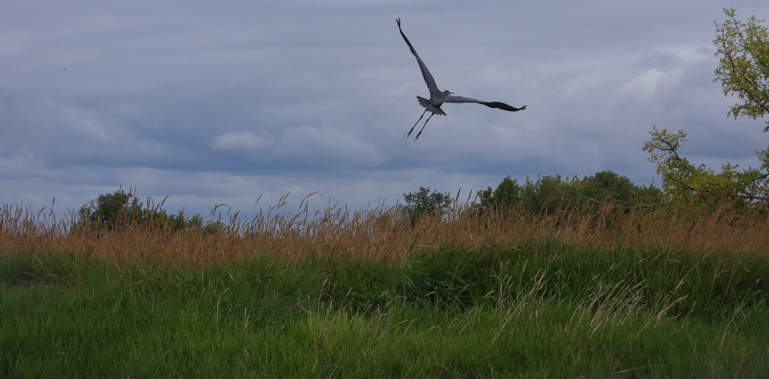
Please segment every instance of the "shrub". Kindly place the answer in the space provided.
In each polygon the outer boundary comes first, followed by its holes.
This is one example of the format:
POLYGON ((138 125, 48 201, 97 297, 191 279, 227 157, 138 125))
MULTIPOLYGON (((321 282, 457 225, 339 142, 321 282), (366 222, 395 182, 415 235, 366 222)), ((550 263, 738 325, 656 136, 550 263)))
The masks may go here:
POLYGON ((142 208, 143 204, 134 193, 124 191, 120 189, 112 194, 103 194, 80 207, 80 221, 74 227, 81 227, 88 226, 100 229, 112 230, 141 225, 149 225, 161 229, 168 228, 175 232, 186 230, 201 230, 207 233, 217 233, 222 231, 224 225, 219 221, 206 221, 199 215, 188 217, 181 211, 176 215, 170 215, 162 208, 162 203, 155 207, 142 208))

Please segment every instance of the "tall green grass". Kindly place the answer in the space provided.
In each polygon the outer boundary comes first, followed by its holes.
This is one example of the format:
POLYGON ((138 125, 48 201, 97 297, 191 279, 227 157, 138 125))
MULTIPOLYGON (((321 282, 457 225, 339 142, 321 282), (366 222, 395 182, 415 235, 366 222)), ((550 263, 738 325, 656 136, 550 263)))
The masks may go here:
POLYGON ((769 224, 766 215, 692 209, 648 213, 618 212, 608 207, 544 215, 516 212, 478 214, 470 207, 456 207, 447 213, 418 219, 414 225, 395 208, 353 210, 331 207, 318 215, 279 213, 281 204, 248 221, 234 217, 216 234, 197 229, 178 231, 149 223, 108 230, 86 225, 73 228, 75 219, 58 220, 51 214, 5 206, 0 214, 0 378, 37 377, 324 378, 580 378, 769 378, 769 316, 767 279, 769 275, 769 224))
POLYGON ((365 260, 318 254, 288 261, 267 252, 252 252, 247 258, 206 265, 170 265, 155 261, 123 261, 67 252, 8 256, 0 261, 0 372, 1 377, 427 377, 565 377, 765 377, 769 372, 769 331, 766 282, 769 260, 761 254, 743 256, 736 262, 727 251, 699 252, 680 250, 595 247, 549 239, 529 239, 507 248, 488 247, 475 249, 444 248, 434 252, 415 252, 400 261, 365 260))

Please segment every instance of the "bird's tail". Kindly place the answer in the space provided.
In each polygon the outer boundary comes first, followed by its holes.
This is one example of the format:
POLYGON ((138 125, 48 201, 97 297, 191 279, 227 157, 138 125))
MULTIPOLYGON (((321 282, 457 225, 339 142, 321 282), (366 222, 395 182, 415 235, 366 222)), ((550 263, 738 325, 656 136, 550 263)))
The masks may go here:
POLYGON ((429 100, 419 96, 417 96, 418 101, 420 105, 424 107, 426 109, 434 114, 442 115, 446 115, 446 113, 438 106, 433 105, 429 100))

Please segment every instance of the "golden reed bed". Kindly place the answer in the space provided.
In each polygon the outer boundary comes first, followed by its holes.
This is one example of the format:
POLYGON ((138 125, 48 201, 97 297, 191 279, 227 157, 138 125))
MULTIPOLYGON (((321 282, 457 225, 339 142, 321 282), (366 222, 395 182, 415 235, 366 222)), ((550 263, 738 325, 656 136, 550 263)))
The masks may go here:
POLYGON ((514 246, 523 239, 542 238, 609 247, 623 246, 654 247, 699 251, 726 250, 738 253, 769 251, 769 224, 766 213, 748 211, 740 214, 726 207, 714 211, 694 208, 649 211, 639 210, 621 211, 607 205, 548 215, 534 215, 521 210, 514 210, 503 214, 492 211, 478 213, 470 201, 458 202, 449 210, 438 215, 419 218, 412 228, 410 218, 402 213, 402 207, 381 205, 374 208, 350 210, 345 207, 329 206, 324 211, 312 212, 300 204, 299 213, 293 214, 285 210, 285 200, 260 212, 255 218, 248 220, 240 219, 237 214, 224 221, 219 232, 211 232, 199 227, 175 232, 157 222, 148 222, 110 230, 101 226, 78 223, 79 217, 73 214, 65 220, 58 220, 51 212, 35 211, 27 207, 4 205, 0 217, 0 254, 36 254, 54 252, 70 252, 123 259, 150 259, 173 263, 203 264, 216 261, 238 259, 256 252, 271 252, 279 256, 295 259, 311 254, 334 254, 357 258, 388 260, 402 258, 415 249, 420 250, 457 247, 472 248, 487 246, 514 246))

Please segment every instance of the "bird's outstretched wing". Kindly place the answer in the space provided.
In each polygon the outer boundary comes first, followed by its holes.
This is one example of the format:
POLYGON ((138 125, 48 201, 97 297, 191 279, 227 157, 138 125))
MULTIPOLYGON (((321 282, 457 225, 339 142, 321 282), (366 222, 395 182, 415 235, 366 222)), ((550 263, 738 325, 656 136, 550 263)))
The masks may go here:
POLYGON ((396 21, 399 28, 401 34, 403 38, 410 48, 411 52, 415 56, 417 60, 424 79, 426 83, 431 95, 435 92, 439 92, 436 84, 431 74, 427 68, 425 64, 419 56, 410 42, 403 32, 401 28, 401 23, 400 18, 397 18, 396 21))
POLYGON ((488 107, 493 108, 514 112, 526 109, 526 105, 520 108, 517 108, 501 102, 486 102, 481 100, 459 96, 450 95, 444 99, 444 103, 476 103, 484 105, 488 107))

